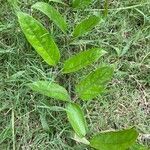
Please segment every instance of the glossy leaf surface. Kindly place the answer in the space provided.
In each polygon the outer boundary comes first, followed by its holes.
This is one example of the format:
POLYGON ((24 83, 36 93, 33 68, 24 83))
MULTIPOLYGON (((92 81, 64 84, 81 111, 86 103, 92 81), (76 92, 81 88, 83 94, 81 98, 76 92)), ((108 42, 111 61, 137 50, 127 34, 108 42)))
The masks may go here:
POLYGON ((84 117, 84 114, 80 106, 76 104, 72 103, 69 103, 66 108, 66 110, 68 118, 69 121, 77 135, 81 136, 79 137, 84 137, 86 135, 87 129, 87 125, 86 121, 84 117))
POLYGON ((75 27, 73 34, 74 37, 78 37, 88 32, 93 29, 96 25, 98 25, 101 20, 102 20, 100 16, 97 16, 93 15, 88 18, 84 20, 75 27))
POLYGON ((46 81, 36 81, 38 82, 34 82, 27 85, 32 89, 32 90, 44 95, 58 100, 65 101, 70 101, 70 96, 68 94, 67 90, 61 86, 55 83, 53 83, 46 81))
POLYGON ((105 51, 100 48, 93 48, 79 53, 77 55, 73 56, 64 62, 64 66, 63 71, 65 73, 69 73, 77 71, 81 69, 94 62, 95 62, 102 56, 107 52, 105 51))
POLYGON ((90 141, 90 145, 94 148, 98 150, 127 150, 130 146, 134 144, 138 136, 138 132, 133 128, 129 129, 120 131, 114 131, 116 132, 110 131, 112 132, 107 132, 101 133, 93 137, 90 141))
POLYGON ((108 66, 103 67, 99 68, 91 73, 76 86, 76 91, 81 99, 84 100, 90 100, 94 98, 98 95, 104 92, 105 91, 105 87, 106 83, 110 80, 113 74, 113 68, 108 66))
POLYGON ((58 62, 60 58, 60 56, 58 48, 53 39, 50 35, 48 31, 43 27, 43 25, 36 20, 31 16, 25 13, 19 12, 17 13, 18 17, 18 20, 22 30, 30 44, 32 45, 37 52, 44 60, 46 62, 50 65, 55 66, 58 62))
POLYGON ((63 32, 66 32, 67 28, 67 24, 65 20, 57 10, 53 7, 47 3, 43 2, 38 2, 36 3, 31 7, 34 8, 40 11, 49 17, 63 32))

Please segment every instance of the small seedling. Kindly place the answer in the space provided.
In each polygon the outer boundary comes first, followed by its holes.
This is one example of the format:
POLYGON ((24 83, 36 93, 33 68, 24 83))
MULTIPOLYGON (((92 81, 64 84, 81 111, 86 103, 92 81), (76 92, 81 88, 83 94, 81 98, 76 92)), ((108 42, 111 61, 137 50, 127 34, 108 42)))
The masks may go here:
MULTIPOLYGON (((73 139, 77 141, 85 144, 99 150, 123 150, 134 149, 134 145, 138 136, 138 133, 135 128, 126 129, 119 131, 112 131, 97 133, 92 137, 88 140, 86 136, 89 130, 85 116, 81 106, 77 103, 73 102, 71 97, 72 93, 69 93, 66 89, 55 82, 43 81, 38 81, 27 84, 32 90, 49 97, 63 102, 66 104, 64 109, 71 125, 75 133, 73 139)), ((17 11, 18 20, 21 28, 27 39, 32 46, 48 65, 55 67, 60 60, 61 55, 58 47, 53 38, 45 27, 38 21, 31 16, 27 14, 20 11, 17 11)), ((108 83, 111 79, 113 75, 114 69, 111 65, 107 64, 99 67, 91 72, 84 78, 80 82, 76 84, 74 90, 76 94, 75 97, 78 99, 83 100, 86 104, 86 101, 92 100, 100 94, 104 93, 106 89, 108 83)), ((38 2, 32 6, 33 11, 35 9, 43 13, 51 19, 58 28, 68 37, 72 40, 77 39, 82 36, 83 36, 93 29, 95 26, 100 24, 103 20, 101 16, 93 14, 89 16, 85 19, 75 26, 71 37, 67 34, 67 30, 68 26, 66 21, 62 15, 52 6, 47 3, 42 2, 38 2)), ((61 75, 77 72, 98 61, 100 57, 101 57, 107 53, 106 51, 99 47, 93 47, 93 48, 82 51, 66 60, 63 64, 63 68, 61 70, 61 75)), ((82 9, 88 5, 93 1, 91 0, 73 0, 72 5, 72 9, 82 9)), ((108 1, 105 2, 106 11, 104 16, 108 15, 108 1)), ((53 0, 53 2, 58 2, 65 5, 67 7, 65 3, 60 0, 53 0)), ((135 147, 138 147, 137 143, 135 147)))

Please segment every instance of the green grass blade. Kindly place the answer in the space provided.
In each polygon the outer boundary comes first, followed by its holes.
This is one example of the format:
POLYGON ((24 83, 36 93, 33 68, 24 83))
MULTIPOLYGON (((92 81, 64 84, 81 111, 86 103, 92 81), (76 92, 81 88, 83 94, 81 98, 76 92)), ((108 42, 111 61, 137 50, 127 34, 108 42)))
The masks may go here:
POLYGON ((49 0, 49 2, 54 2, 59 3, 64 5, 68 5, 61 0, 49 0))

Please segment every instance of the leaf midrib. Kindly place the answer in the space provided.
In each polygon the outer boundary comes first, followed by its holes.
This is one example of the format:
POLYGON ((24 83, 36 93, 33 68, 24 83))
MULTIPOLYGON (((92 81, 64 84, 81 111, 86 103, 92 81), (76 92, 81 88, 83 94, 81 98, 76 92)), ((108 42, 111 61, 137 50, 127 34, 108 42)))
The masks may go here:
MULTIPOLYGON (((52 58, 47 51, 43 45, 45 44, 42 44, 42 43, 39 39, 35 32, 34 33, 34 29, 33 31, 31 25, 26 22, 27 26, 29 26, 30 31, 34 34, 39 43, 42 48, 43 46, 43 48, 50 58, 53 64, 55 64, 55 63, 52 58)), ((39 22, 36 21, 38 20, 33 19, 38 25, 39 26, 43 28, 44 28, 39 22)), ((45 33, 49 35, 49 32, 47 31, 46 32, 48 33, 45 33)), ((45 35, 44 33, 42 36, 45 35)), ((47 29, 43 29, 45 30, 47 29)), ((29 17, 30 17, 30 16, 29 15, 29 17)), ((32 18, 31 17, 31 19, 32 19, 32 18)))
MULTIPOLYGON (((87 88, 83 88, 87 90, 80 91, 84 93, 84 91, 88 91, 91 87, 92 86, 83 86, 87 88)), ((96 84, 95 79, 94 81, 89 84, 92 85, 93 85, 95 82, 96 84)), ((100 86, 104 86, 102 85, 104 83, 102 83, 97 85, 100 86)), ((106 72, 102 75, 100 76, 102 76, 106 74, 106 72)), ((79 85, 80 88, 81 85, 83 84, 79 85)))

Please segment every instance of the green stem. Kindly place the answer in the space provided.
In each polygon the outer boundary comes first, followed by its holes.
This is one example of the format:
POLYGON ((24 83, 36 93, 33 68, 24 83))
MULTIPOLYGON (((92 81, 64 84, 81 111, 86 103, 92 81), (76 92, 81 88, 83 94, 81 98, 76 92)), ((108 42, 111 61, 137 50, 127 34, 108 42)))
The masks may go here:
POLYGON ((104 17, 107 17, 108 15, 108 1, 110 0, 105 0, 104 9, 104 17))

